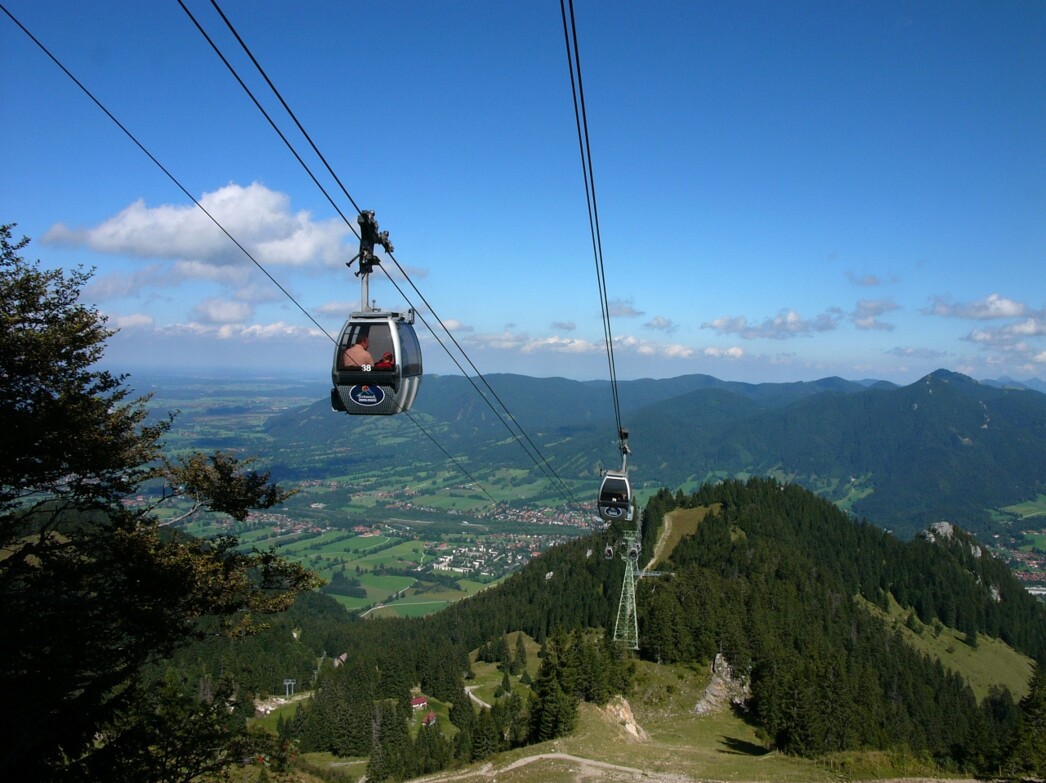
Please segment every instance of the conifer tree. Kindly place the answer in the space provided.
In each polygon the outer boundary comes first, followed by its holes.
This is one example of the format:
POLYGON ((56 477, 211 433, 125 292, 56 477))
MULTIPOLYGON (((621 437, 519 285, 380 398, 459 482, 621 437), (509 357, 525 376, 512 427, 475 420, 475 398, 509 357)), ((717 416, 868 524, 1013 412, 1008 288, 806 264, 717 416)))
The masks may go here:
POLYGON ((481 709, 477 721, 476 729, 473 739, 473 760, 480 760, 486 758, 499 750, 500 740, 494 719, 490 709, 481 709))
POLYGON ((17 708, 0 721, 0 779, 44 781, 77 775, 100 779, 142 779, 121 767, 143 768, 160 735, 170 746, 181 743, 214 750, 213 762, 229 757, 227 728, 213 723, 214 732, 203 738, 183 718, 183 703, 161 689, 150 689, 140 676, 144 668, 204 634, 244 635, 258 629, 252 616, 284 610, 297 592, 316 584, 310 573, 269 553, 241 553, 234 538, 202 542, 162 530, 151 509, 128 508, 122 501, 150 478, 166 481, 167 495, 188 498, 192 508, 220 511, 242 521, 252 508, 268 508, 288 495, 229 454, 195 455, 174 462, 163 459, 160 442, 171 420, 149 421, 146 398, 132 399, 123 378, 98 368, 111 332, 103 315, 79 299, 90 274, 82 270, 46 270, 19 255, 29 240, 12 241, 11 226, 0 226, 0 429, 8 446, 0 450, 0 626, 3 630, 0 689, 17 708))
POLYGON ((521 632, 516 635, 515 650, 515 654, 513 660, 512 675, 518 675, 525 670, 527 661, 526 646, 523 637, 523 633, 521 632))
POLYGON ((1028 694, 1020 700, 1016 724, 1003 770, 1010 774, 1024 775, 1041 779, 1046 777, 1046 671, 1041 665, 1036 667, 1030 682, 1028 694))

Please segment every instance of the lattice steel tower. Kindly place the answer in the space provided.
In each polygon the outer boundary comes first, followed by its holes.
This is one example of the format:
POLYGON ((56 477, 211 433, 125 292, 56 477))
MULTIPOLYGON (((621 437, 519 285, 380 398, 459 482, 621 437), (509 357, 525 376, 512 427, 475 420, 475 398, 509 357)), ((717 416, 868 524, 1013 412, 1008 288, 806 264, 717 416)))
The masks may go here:
POLYGON ((638 531, 624 531, 621 543, 623 552, 622 557, 625 563, 625 570, 614 632, 614 641, 634 650, 639 650, 639 639, 635 592, 635 587, 638 577, 637 566, 640 547, 638 531))

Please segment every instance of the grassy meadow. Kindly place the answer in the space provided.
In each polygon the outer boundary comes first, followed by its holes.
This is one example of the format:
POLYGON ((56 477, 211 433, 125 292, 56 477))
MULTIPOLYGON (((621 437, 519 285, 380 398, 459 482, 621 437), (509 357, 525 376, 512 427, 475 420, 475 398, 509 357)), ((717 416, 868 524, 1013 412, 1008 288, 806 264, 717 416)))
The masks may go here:
POLYGON ((1017 652, 1000 640, 978 634, 976 647, 966 644, 964 633, 939 624, 923 625, 915 621, 915 630, 909 627, 910 610, 904 609, 890 596, 890 610, 886 613, 866 602, 870 610, 886 618, 896 630, 900 631, 907 642, 917 649, 938 660, 947 668, 964 675, 979 701, 987 696, 992 685, 1000 685, 1008 688, 1017 700, 1026 695, 1033 665, 1032 659, 1017 652))

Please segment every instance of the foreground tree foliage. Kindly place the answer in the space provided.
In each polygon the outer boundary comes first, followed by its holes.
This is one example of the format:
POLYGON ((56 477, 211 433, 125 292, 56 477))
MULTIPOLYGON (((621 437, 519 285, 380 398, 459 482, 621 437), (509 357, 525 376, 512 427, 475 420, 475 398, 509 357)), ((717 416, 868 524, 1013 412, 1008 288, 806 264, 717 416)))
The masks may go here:
POLYGON ((8 701, 0 734, 0 777, 6 780, 188 780, 227 764, 245 730, 235 711, 236 693, 222 685, 206 700, 187 700, 172 684, 147 683, 142 671, 191 641, 218 634, 243 635, 260 627, 255 616, 285 610, 297 592, 315 585, 311 574, 267 552, 240 553, 233 537, 204 543, 162 528, 154 515, 157 505, 177 496, 188 497, 196 509, 219 510, 242 520, 252 508, 268 508, 288 495, 229 454, 195 455, 173 463, 162 458, 160 441, 172 420, 149 421, 144 397, 133 399, 122 378, 96 368, 111 332, 99 311, 78 301, 89 272, 43 269, 18 255, 29 240, 12 242, 11 225, 0 231, 0 425, 6 444, 0 455, 0 686, 8 701), (163 481, 167 489, 152 507, 132 507, 124 502, 148 481, 163 481))

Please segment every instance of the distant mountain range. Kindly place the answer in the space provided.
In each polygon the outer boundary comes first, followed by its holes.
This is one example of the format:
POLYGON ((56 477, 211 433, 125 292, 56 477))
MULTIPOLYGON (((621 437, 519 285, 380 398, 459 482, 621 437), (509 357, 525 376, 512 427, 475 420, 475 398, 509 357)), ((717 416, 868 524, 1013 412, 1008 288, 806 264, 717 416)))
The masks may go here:
MULTIPOLYGON (((910 385, 828 378, 812 382, 752 384, 722 381, 705 374, 619 382, 617 389, 623 424, 630 432, 630 473, 636 487, 693 487, 709 479, 770 474, 804 485, 868 520, 908 537, 938 519, 952 521, 974 531, 990 528, 993 510, 1046 494, 1046 393, 1004 379, 984 383, 941 369, 910 385)), ((446 461, 446 456, 415 426, 414 419, 450 454, 464 457, 471 466, 536 467, 491 408, 507 407, 535 447, 564 479, 596 479, 602 468, 619 466, 610 383, 500 374, 485 377, 493 393, 479 380, 453 376, 426 376, 410 417, 351 417, 332 413, 326 400, 273 417, 266 430, 277 442, 346 445, 367 455, 368 465, 380 465, 382 460, 446 461)))

